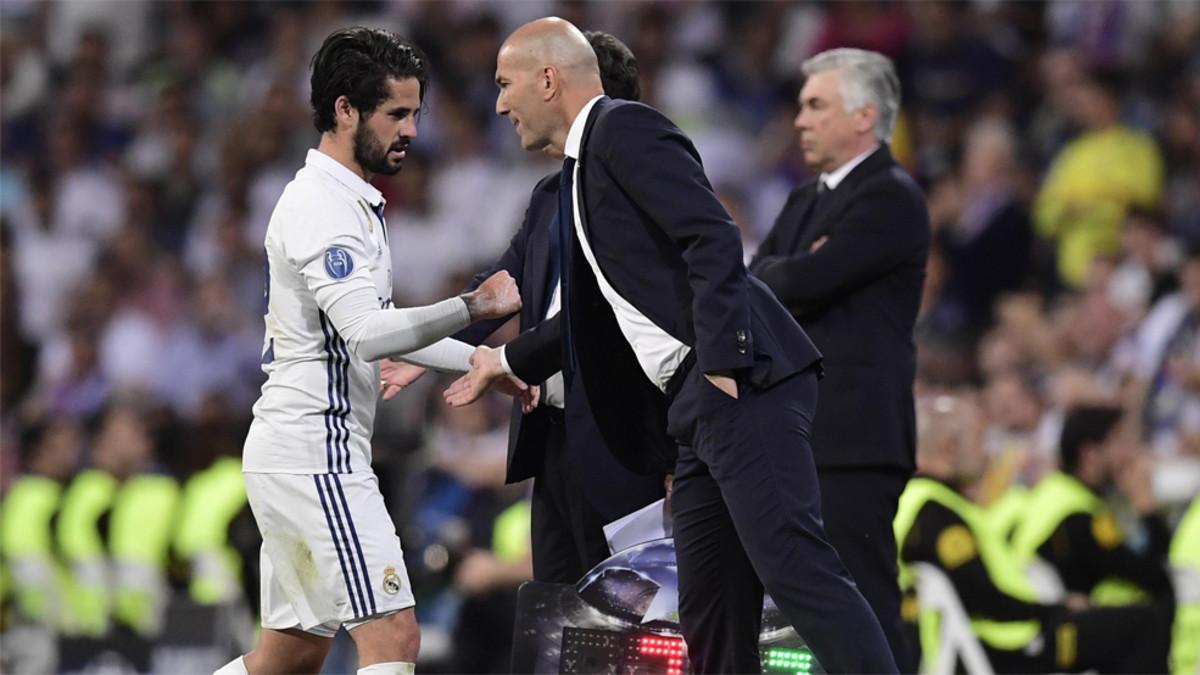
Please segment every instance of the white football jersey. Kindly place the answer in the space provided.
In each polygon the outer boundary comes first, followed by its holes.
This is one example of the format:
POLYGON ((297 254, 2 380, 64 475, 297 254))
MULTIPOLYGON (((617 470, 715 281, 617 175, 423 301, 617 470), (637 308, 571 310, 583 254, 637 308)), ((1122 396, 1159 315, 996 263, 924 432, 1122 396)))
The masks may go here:
POLYGON ((383 309, 392 305, 392 272, 381 193, 355 173, 327 155, 312 148, 303 167, 285 189, 272 214, 266 234, 265 332, 261 367, 268 377, 253 410, 254 418, 244 446, 243 468, 244 472, 312 474, 370 471, 370 445, 379 379, 379 365, 361 360, 350 350, 322 309, 348 291, 370 285, 383 309))

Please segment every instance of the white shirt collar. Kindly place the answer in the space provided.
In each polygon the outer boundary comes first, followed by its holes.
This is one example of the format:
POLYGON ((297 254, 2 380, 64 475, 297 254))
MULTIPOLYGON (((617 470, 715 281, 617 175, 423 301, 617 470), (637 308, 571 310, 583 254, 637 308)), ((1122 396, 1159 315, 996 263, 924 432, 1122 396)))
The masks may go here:
POLYGON ((859 155, 832 172, 820 174, 820 181, 830 190, 835 190, 851 171, 873 153, 881 147, 877 144, 876 146, 859 155))
POLYGON ((317 149, 313 148, 308 151, 306 158, 306 165, 313 167, 326 173, 350 189, 365 200, 373 208, 378 208, 385 203, 382 193, 351 170, 333 158, 317 149))
POLYGON ((565 143, 564 154, 573 159, 578 159, 580 152, 583 134, 587 120, 593 107, 604 95, 597 95, 588 102, 580 111, 571 126, 565 143))

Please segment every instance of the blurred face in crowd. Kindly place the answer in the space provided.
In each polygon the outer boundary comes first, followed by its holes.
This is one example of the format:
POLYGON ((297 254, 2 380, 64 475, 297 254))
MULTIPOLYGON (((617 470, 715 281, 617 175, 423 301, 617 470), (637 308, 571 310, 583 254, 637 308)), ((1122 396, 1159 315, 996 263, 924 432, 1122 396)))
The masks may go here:
POLYGON ((1036 430, 1041 418, 1041 405, 1035 393, 1017 376, 1010 373, 995 377, 987 386, 984 392, 984 400, 989 419, 1002 428, 1010 430, 1030 432, 1036 430))
POLYGON ((549 83, 557 77, 549 67, 539 68, 531 53, 517 45, 505 44, 498 54, 495 81, 499 90, 496 104, 496 113, 509 119, 514 126, 523 149, 533 151, 544 150, 549 146, 555 126, 555 117, 549 101, 553 93, 549 83))
POLYGON ((1093 474, 1089 483, 1095 488, 1102 491, 1110 489, 1115 485, 1117 474, 1125 468, 1138 449, 1136 442, 1130 435, 1130 429, 1126 424, 1118 423, 1109 433, 1101 443, 1091 446, 1094 453, 1092 469, 1093 474))
POLYGON ((986 129, 971 135, 965 149, 962 164, 963 177, 969 189, 981 189, 995 184, 1009 181, 1016 169, 1013 147, 1009 138, 1003 133, 997 130, 986 129))
POLYGON ((233 312, 235 307, 228 285, 222 280, 216 278, 207 280, 200 284, 196 290, 195 299, 196 304, 195 315, 197 323, 201 330, 210 335, 220 335, 232 326, 235 320, 233 312))
POLYGON ((873 130, 877 115, 875 106, 869 103, 855 111, 847 111, 841 89, 841 72, 835 69, 815 73, 806 80, 799 97, 800 110, 793 125, 800 134, 800 143, 806 164, 822 172, 832 172, 876 144, 873 130))
POLYGON ((80 434, 75 424, 67 421, 59 421, 52 424, 46 431, 38 447, 35 469, 41 473, 57 480, 65 480, 73 471, 77 462, 80 443, 80 434))
POLYGON ((94 442, 94 459, 97 467, 121 478, 127 477, 145 465, 152 456, 152 445, 148 432, 139 416, 132 411, 118 408, 113 410, 106 416, 94 442))
POLYGON ((1187 299, 1190 306, 1194 309, 1200 310, 1200 257, 1194 255, 1185 260, 1179 271, 1179 276, 1181 289, 1187 299))
POLYGON ((983 476, 987 466, 987 457, 983 437, 985 426, 984 418, 978 406, 968 400, 953 396, 938 396, 933 398, 920 401, 918 405, 918 469, 922 472, 945 481, 961 484, 971 483, 983 476))
MULTIPOLYGON (((353 147, 355 160, 364 171, 371 174, 393 175, 400 171, 409 143, 417 137, 416 116, 421 106, 420 87, 418 80, 414 78, 397 79, 389 77, 387 84, 389 95, 374 111, 364 114, 360 113, 354 130, 353 147)), ((350 107, 349 101, 342 96, 336 105, 350 107)))
POLYGON ((1119 119, 1119 104, 1104 88, 1082 77, 1068 86, 1065 96, 1068 116, 1076 123, 1088 130, 1100 130, 1115 124, 1119 119))

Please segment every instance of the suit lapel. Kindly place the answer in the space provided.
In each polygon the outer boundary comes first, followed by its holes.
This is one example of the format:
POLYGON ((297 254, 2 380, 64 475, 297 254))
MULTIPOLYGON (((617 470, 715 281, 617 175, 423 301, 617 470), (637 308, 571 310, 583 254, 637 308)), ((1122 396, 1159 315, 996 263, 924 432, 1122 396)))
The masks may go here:
POLYGON ((805 235, 800 244, 799 250, 807 251, 811 244, 823 236, 830 235, 839 217, 851 200, 853 186, 844 180, 838 188, 823 196, 820 204, 813 213, 808 214, 811 224, 806 230, 805 235))
MULTIPOLYGON (((887 145, 882 145, 853 169, 831 193, 823 197, 817 213, 809 213, 805 219, 810 223, 794 251, 807 251, 811 244, 823 236, 831 235, 842 214, 852 201, 860 184, 873 174, 890 168, 894 163, 887 145)), ((810 185, 814 197, 816 190, 816 180, 810 185)))
POLYGON ((789 219, 789 225, 793 230, 783 243, 785 245, 781 250, 785 252, 792 252, 807 248, 816 237, 812 235, 817 224, 813 220, 813 211, 816 200, 816 182, 815 180, 801 188, 803 192, 793 208, 793 213, 789 219))
POLYGON ((590 137, 599 116, 612 100, 606 96, 596 102, 589 114, 581 140, 577 162, 577 182, 573 184, 578 198, 577 207, 577 216, 580 220, 583 231, 588 238, 589 244, 593 243, 588 210, 586 188, 587 184, 586 173, 588 164, 587 160, 590 137))

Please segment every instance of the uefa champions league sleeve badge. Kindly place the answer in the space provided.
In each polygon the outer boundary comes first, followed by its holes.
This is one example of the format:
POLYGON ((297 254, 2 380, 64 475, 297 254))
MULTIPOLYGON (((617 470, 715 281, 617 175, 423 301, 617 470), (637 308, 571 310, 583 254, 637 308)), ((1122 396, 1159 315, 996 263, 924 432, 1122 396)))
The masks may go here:
POLYGON ((335 280, 342 279, 350 275, 354 267, 353 258, 346 249, 336 246, 327 248, 324 254, 324 267, 327 274, 330 278, 335 280))

